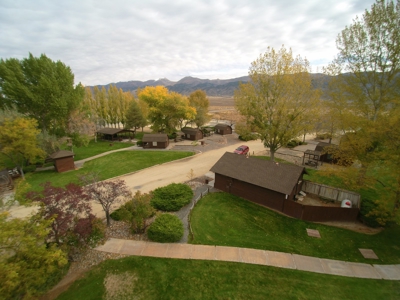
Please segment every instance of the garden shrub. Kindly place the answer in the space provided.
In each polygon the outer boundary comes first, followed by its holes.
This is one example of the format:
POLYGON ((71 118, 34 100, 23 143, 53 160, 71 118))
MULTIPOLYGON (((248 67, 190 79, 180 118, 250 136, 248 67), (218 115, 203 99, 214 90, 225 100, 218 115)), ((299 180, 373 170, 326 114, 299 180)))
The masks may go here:
POLYGON ((131 218, 131 214, 126 208, 124 204, 123 206, 122 206, 111 213, 110 216, 113 220, 118 221, 127 221, 131 218))
POLYGON ((371 214, 372 211, 376 211, 377 207, 377 205, 374 201, 367 198, 363 198, 361 202, 360 211, 360 218, 363 223, 371 227, 375 228, 381 226, 377 219, 378 215, 371 214))
POLYGON ((164 187, 158 188, 153 191, 153 197, 151 200, 151 205, 155 208, 162 211, 178 211, 184 206, 190 203, 190 202, 193 197, 193 192, 189 186, 181 183, 177 184, 173 183, 164 187))
POLYGON ((29 166, 25 166, 22 168, 24 173, 25 174, 29 172, 34 172, 36 170, 37 166, 35 165, 27 165, 29 166))
POLYGON ((299 145, 300 145, 300 141, 296 140, 297 139, 293 139, 291 140, 287 143, 286 147, 291 148, 293 148, 299 145))
POLYGON ((316 138, 314 139, 318 140, 322 140, 330 138, 332 138, 332 134, 328 133, 318 133, 317 135, 316 133, 316 138))
POLYGON ((249 133, 247 134, 239 135, 239 137, 238 138, 243 141, 257 140, 258 139, 258 135, 254 133, 249 133))
POLYGON ((147 233, 149 239, 155 242, 166 243, 171 242, 175 242, 179 241, 182 237, 184 232, 183 224, 181 220, 176 216, 171 214, 165 213, 158 216, 155 220, 149 227, 147 233))

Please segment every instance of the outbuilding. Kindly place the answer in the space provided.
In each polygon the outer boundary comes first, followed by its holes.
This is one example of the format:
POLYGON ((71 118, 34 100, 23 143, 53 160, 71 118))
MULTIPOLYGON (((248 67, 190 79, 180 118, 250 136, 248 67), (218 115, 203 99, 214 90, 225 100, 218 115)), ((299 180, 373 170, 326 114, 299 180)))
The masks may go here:
POLYGON ((215 180, 214 187, 218 189, 235 195, 265 206, 281 211, 283 210, 285 200, 294 200, 295 196, 301 191, 305 169, 299 166, 274 162, 269 160, 264 160, 226 152, 210 170, 215 173, 215 180))
POLYGON ((184 133, 184 138, 190 140, 199 140, 203 138, 204 136, 203 132, 198 128, 185 127, 180 130, 184 133))
POLYGON ((231 126, 227 124, 217 124, 215 127, 215 133, 217 134, 224 135, 228 134, 232 134, 233 131, 231 126))
POLYGON ((144 148, 153 148, 164 149, 168 147, 169 143, 168 135, 166 134, 144 134, 142 139, 143 147, 144 148))
POLYGON ((12 178, 8 170, 6 169, 0 171, 0 192, 8 190, 12 190, 13 188, 14 187, 12 178))
POLYGON ((74 153, 70 151, 64 150, 60 150, 50 155, 50 160, 54 162, 54 166, 57 172, 62 173, 60 172, 64 172, 75 169, 74 160, 74 153))
POLYGON ((102 128, 97 131, 96 134, 98 137, 107 140, 115 141, 121 140, 124 138, 128 138, 133 139, 135 131, 133 130, 128 129, 110 128, 102 128))

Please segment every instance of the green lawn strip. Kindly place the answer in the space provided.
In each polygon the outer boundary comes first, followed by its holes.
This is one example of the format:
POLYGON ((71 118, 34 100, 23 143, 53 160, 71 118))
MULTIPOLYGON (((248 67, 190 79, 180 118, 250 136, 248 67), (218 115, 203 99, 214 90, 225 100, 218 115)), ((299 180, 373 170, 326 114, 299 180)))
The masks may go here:
POLYGON ((194 236, 191 243, 196 244, 218 245, 261 249, 277 251, 338 260, 367 263, 396 264, 400 263, 400 238, 400 226, 393 226, 376 235, 363 234, 339 228, 299 220, 285 216, 241 198, 225 193, 213 193, 207 195, 196 204, 191 216, 191 224, 194 236), (372 249, 377 255, 380 260, 370 260, 364 259, 358 249, 361 248, 372 249), (321 233, 321 239, 309 237, 306 232, 306 228, 316 229, 321 233))
POLYGON ((54 170, 31 173, 26 176, 27 181, 31 186, 31 190, 37 191, 41 190, 40 184, 48 181, 52 183, 56 186, 64 186, 71 182, 78 183, 79 177, 81 175, 90 172, 98 173, 101 180, 103 180, 136 171, 156 165, 191 156, 193 152, 167 151, 139 151, 126 151, 111 153, 105 156, 85 162, 82 168, 76 170, 63 173, 58 173, 54 170))
MULTIPOLYGON (((106 152, 114 150, 121 149, 129 147, 131 147, 135 144, 130 143, 110 141, 99 140, 96 142, 92 139, 87 147, 83 146, 78 148, 79 147, 73 147, 73 151, 75 155, 74 160, 76 161, 87 158, 106 152)), ((64 149, 67 150, 71 150, 68 147, 64 149)))
POLYGON ((400 286, 398 281, 362 279, 321 274, 272 267, 238 263, 214 261, 168 259, 144 257, 128 257, 120 260, 107 260, 87 273, 85 277, 77 281, 65 292, 59 296, 57 300, 70 299, 221 299, 338 299, 400 299, 400 286), (106 282, 109 282, 109 293, 106 292, 106 282), (112 282, 107 280, 114 278, 112 282))

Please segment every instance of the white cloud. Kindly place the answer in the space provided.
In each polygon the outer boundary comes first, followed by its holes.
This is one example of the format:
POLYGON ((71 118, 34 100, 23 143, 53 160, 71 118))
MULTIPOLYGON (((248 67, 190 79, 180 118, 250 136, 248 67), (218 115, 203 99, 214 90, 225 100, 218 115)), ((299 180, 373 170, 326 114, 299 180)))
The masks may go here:
POLYGON ((356 15, 360 15, 375 2, 371 0, 281 1, 264 0, 234 1, 188 1, 135 0, 93 1, 85 0, 55 1, 3 0, 0 4, 0 57, 4 59, 14 57, 21 59, 27 56, 29 52, 38 57, 42 52, 54 60, 60 60, 71 67, 75 75, 76 80, 88 85, 131 80, 145 80, 165 77, 171 80, 178 80, 185 76, 196 76, 202 78, 230 78, 246 75, 251 62, 269 46, 279 48, 282 44, 293 49, 294 53, 307 57, 315 68, 326 64, 331 61, 336 53, 335 40, 337 35, 345 26, 350 24, 356 15))

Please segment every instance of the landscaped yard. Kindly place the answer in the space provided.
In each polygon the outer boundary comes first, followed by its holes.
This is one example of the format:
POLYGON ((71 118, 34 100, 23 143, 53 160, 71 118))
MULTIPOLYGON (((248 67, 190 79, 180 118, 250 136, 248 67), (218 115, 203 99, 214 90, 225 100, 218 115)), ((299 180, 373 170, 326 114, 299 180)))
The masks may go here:
POLYGON ((389 299, 400 299, 400 286, 398 281, 359 279, 321 274, 271 267, 238 263, 211 261, 167 259, 144 257, 129 257, 123 259, 106 261, 86 274, 84 278, 75 282, 69 289, 58 297, 59 300, 70 299, 214 299, 327 299, 389 299))
MULTIPOLYGON (((74 156, 74 160, 76 161, 94 156, 105 152, 130 147, 131 147, 135 144, 130 143, 118 142, 114 142, 102 140, 97 140, 97 142, 93 141, 92 139, 87 147, 83 146, 78 148, 77 147, 73 147, 74 156)), ((67 150, 71 150, 66 148, 65 148, 67 150)))
POLYGON ((28 183, 31 185, 31 190, 35 190, 37 191, 41 189, 40 184, 48 181, 57 186, 64 186, 71 182, 78 183, 80 175, 90 172, 94 172, 99 175, 100 179, 103 180, 136 171, 159 164, 191 156, 194 152, 166 151, 141 151, 123 151, 109 154, 105 156, 85 162, 82 168, 76 170, 63 173, 58 173, 53 170, 36 172, 27 174, 26 178, 28 183))
POLYGON ((400 226, 393 226, 375 235, 370 235, 359 233, 344 229, 303 221, 285 216, 241 198, 225 193, 213 193, 207 195, 196 204, 191 216, 191 223, 194 235, 191 243, 196 244, 217 245, 241 247, 270 250, 346 261, 383 264, 400 264, 400 226), (361 248, 373 249, 380 260, 370 260, 364 259, 358 249, 361 248), (305 228, 316 229, 321 233, 321 238, 308 237, 305 228))

